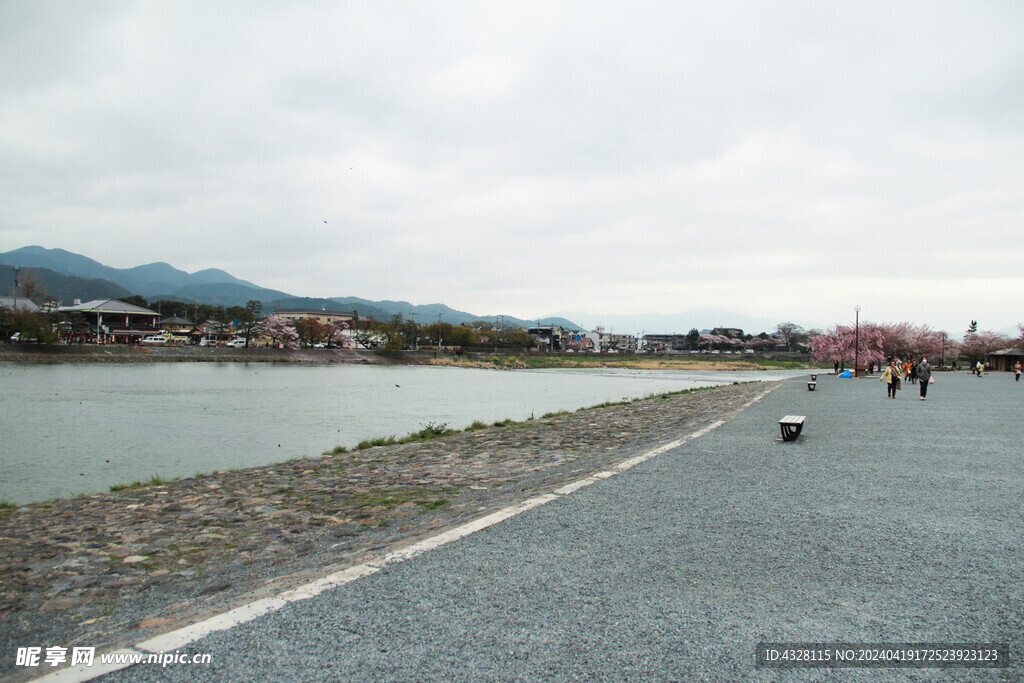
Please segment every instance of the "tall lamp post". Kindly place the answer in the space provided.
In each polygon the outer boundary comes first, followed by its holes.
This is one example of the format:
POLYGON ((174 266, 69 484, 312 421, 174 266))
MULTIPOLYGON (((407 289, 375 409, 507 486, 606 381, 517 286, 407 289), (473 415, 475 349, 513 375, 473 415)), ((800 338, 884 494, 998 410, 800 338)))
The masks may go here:
POLYGON ((854 377, 859 377, 859 313, 861 309, 860 305, 855 305, 856 322, 855 325, 855 354, 854 377))

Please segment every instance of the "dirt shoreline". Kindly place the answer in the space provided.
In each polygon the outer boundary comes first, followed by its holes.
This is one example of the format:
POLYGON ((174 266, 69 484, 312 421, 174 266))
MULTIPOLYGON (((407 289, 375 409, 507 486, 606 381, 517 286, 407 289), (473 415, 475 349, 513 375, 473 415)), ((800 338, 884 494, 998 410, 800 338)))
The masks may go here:
POLYGON ((320 365, 355 364, 390 365, 403 364, 510 370, 544 368, 584 369, 589 368, 618 368, 652 370, 757 370, 814 366, 803 359, 779 361, 773 365, 764 361, 745 357, 669 355, 659 356, 627 356, 605 355, 578 357, 562 355, 518 355, 500 356, 490 352, 470 352, 463 355, 443 354, 439 356, 430 352, 415 351, 384 354, 368 350, 251 348, 245 349, 187 346, 61 345, 0 344, 0 362, 12 362, 50 364, 61 363, 149 363, 172 362, 222 362, 307 364, 320 365))
POLYGON ((221 347, 112 345, 58 345, 0 344, 0 362, 6 361, 30 363, 136 363, 159 362, 254 362, 332 364, 346 363, 369 364, 392 364, 397 360, 369 351, 349 350, 309 349, 293 350, 269 348, 240 349, 221 347))
MULTIPOLYGON (((586 477, 736 414, 752 399, 779 384, 751 382, 545 416, 520 423, 503 422, 430 440, 335 454, 0 510, 0 650, 11 653, 25 646, 97 647, 101 652, 114 649, 285 590, 349 566, 372 561, 402 547, 586 477)), ((0 676, 19 675, 12 658, 0 658, 0 676)))

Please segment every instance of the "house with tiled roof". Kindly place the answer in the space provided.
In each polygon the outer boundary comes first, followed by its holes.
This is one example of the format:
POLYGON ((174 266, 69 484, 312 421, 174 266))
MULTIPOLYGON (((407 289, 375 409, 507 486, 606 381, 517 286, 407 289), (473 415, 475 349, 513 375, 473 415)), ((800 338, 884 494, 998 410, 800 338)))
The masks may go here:
POLYGON ((138 343, 147 335, 157 334, 160 330, 159 324, 160 314, 152 310, 114 299, 97 299, 91 301, 58 308, 58 312, 70 314, 79 314, 84 316, 89 325, 88 335, 93 338, 86 340, 102 343, 138 343))

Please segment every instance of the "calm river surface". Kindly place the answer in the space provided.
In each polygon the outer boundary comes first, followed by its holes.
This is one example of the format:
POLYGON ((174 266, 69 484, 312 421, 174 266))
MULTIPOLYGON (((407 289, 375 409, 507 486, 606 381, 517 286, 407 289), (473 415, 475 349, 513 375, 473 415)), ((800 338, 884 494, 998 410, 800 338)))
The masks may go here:
POLYGON ((0 500, 23 503, 107 490, 109 486, 159 476, 166 479, 317 455, 337 445, 352 447, 362 440, 380 436, 403 436, 433 423, 461 429, 478 420, 490 423, 508 418, 516 420, 618 400, 701 386, 796 376, 806 371, 710 372, 614 370, 560 370, 500 371, 420 366, 308 366, 229 363, 190 363, 103 365, 81 364, 35 365, 0 363, 0 500))

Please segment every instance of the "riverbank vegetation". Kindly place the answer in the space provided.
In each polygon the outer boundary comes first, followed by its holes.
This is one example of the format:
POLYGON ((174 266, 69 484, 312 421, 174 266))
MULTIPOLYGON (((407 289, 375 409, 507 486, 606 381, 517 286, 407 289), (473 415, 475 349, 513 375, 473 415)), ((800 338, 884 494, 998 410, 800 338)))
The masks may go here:
POLYGON ((447 357, 427 359, 428 364, 464 367, 507 369, 586 368, 614 368, 660 370, 754 370, 809 369, 825 367, 824 363, 803 355, 788 359, 758 356, 703 354, 681 355, 575 354, 535 354, 517 356, 479 355, 464 354, 447 357))
MULTIPOLYGON (((449 428, 447 423, 428 423, 420 430, 399 438, 392 435, 377 437, 359 442, 353 449, 340 445, 323 452, 323 456, 328 456, 348 453, 352 450, 361 451, 376 447, 428 441, 461 432, 469 432, 490 427, 501 428, 512 428, 523 427, 534 421, 535 417, 531 416, 525 420, 519 421, 508 419, 497 421, 490 425, 478 420, 461 430, 449 428)), ((609 401, 577 409, 576 413, 604 408, 627 405, 646 400, 664 400, 683 395, 720 388, 716 386, 698 387, 619 401, 609 401)), ((542 415, 542 420, 570 414, 568 410, 542 415)))

